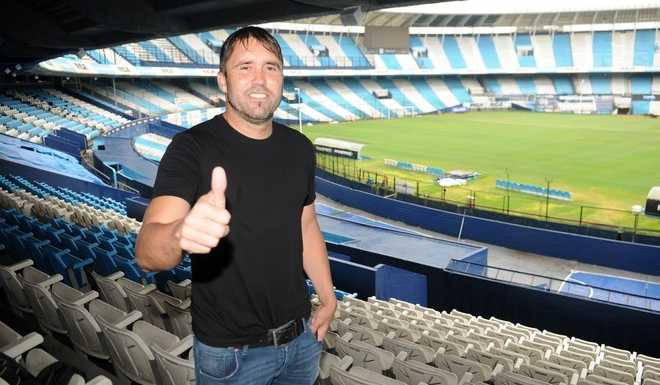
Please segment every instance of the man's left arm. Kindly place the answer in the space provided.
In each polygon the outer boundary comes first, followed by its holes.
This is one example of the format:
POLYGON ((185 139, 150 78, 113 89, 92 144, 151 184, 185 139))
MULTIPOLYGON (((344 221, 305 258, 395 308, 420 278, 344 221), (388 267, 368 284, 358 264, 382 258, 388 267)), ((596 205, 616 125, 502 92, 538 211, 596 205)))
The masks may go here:
POLYGON ((325 243, 317 220, 313 203, 303 207, 301 221, 303 244, 303 265, 305 272, 312 282, 321 303, 313 317, 311 325, 312 332, 316 335, 318 341, 322 341, 327 331, 334 316, 337 304, 335 295, 325 243))

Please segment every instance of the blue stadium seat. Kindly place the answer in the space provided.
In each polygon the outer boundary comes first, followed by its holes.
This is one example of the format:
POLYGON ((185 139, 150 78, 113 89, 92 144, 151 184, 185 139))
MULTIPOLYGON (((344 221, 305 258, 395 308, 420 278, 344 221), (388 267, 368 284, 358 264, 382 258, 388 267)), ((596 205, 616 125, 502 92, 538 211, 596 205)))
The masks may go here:
POLYGON ((84 259, 81 259, 71 254, 69 249, 59 249, 51 245, 47 245, 42 248, 42 251, 49 262, 52 274, 59 273, 64 277, 64 282, 73 287, 79 289, 89 287, 89 282, 84 268, 93 264, 93 260, 88 258, 84 259))

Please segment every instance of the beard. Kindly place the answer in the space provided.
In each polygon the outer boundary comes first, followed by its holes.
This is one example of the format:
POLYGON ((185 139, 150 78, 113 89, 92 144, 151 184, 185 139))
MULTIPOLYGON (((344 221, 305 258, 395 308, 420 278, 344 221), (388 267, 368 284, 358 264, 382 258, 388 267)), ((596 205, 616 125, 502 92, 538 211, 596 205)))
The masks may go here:
MULTIPOLYGON (((275 111, 280 103, 271 105, 266 97, 263 101, 258 101, 257 104, 258 108, 252 109, 247 106, 244 107, 235 102, 234 98, 227 94, 226 102, 244 119, 251 124, 262 124, 272 120, 275 111)), ((269 96, 269 93, 265 94, 269 96)))

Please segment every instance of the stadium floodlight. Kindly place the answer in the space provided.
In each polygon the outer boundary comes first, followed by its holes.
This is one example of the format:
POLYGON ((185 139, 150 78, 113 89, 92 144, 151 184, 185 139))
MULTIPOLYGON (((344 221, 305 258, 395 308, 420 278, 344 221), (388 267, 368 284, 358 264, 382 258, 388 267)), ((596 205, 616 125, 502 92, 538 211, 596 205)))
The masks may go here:
POLYGON ((302 97, 300 88, 296 87, 295 86, 294 90, 296 93, 296 99, 298 111, 298 120, 299 130, 302 134, 302 116, 301 112, 302 102, 302 97))

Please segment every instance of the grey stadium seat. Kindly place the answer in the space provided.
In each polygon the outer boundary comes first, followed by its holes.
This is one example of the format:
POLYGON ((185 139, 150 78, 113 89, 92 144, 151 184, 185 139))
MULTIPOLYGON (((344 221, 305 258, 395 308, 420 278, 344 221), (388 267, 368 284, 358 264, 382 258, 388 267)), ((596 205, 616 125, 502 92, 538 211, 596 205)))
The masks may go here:
POLYGON ((33 260, 27 259, 11 265, 0 265, 0 281, 13 312, 21 317, 25 313, 32 314, 33 311, 25 295, 24 289, 22 284, 18 278, 18 276, 23 274, 24 269, 34 264, 33 260))
POLYGON ((99 289, 101 297, 105 302, 123 311, 127 312, 131 309, 129 304, 127 295, 118 281, 119 279, 124 277, 124 273, 120 271, 114 273, 108 276, 103 276, 92 270, 92 275, 99 289))
POLYGON ((519 369, 517 373, 554 385, 565 384, 569 384, 569 379, 565 375, 558 371, 546 369, 535 365, 522 364, 519 369))
POLYGON ((0 322, 0 351, 12 359, 17 359, 30 350, 38 346, 44 342, 43 336, 36 332, 32 332, 24 336, 21 335, 13 329, 2 322, 0 322))
POLYGON ((187 299, 191 297, 192 287, 192 281, 188 279, 176 283, 170 280, 167 281, 167 285, 172 295, 177 298, 183 300, 187 299))
POLYGON ((635 381, 635 377, 628 372, 606 367, 601 365, 597 365, 593 370, 593 374, 597 375, 601 377, 625 383, 629 385, 634 385, 635 381))
POLYGON ((155 358, 155 362, 159 375, 159 385, 195 385, 195 372, 193 360, 181 357, 184 353, 191 350, 193 345, 193 335, 191 334, 181 340, 169 349, 165 349, 157 344, 150 345, 155 358))
POLYGON ((435 351, 429 347, 411 342, 409 340, 396 337, 394 332, 390 332, 383 340, 382 348, 391 352, 396 356, 401 352, 405 352, 409 360, 418 361, 427 364, 433 362, 435 355, 435 351))
POLYGON ((395 358, 392 366, 392 370, 397 380, 401 381, 407 384, 418 384, 422 382, 429 385, 458 385, 458 378, 454 373, 413 360, 407 360, 407 354, 401 351, 395 358))
POLYGON ((351 333, 347 333, 337 339, 335 348, 340 357, 349 356, 353 359, 354 365, 366 368, 374 372, 381 373, 390 369, 394 358, 394 354, 390 352, 360 341, 351 341, 352 337, 351 333))
POLYGON ((108 352, 103 344, 101 334, 101 330, 96 320, 88 309, 89 304, 99 296, 98 292, 92 291, 85 293, 81 292, 62 283, 58 282, 52 286, 52 295, 58 305, 61 314, 71 342, 76 349, 86 354, 97 358, 106 360, 110 358, 108 352))
POLYGON ((104 318, 103 314, 96 317, 103 332, 104 337, 109 349, 112 362, 116 372, 121 376, 143 385, 155 385, 159 383, 154 354, 149 346, 156 344, 165 350, 172 350, 180 340, 176 336, 145 321, 137 320, 133 317, 129 320, 125 319, 118 322, 113 322, 104 318), (132 326, 132 330, 128 330, 129 326, 132 326))
POLYGON ((548 385, 546 383, 520 374, 509 372, 498 374, 494 379, 494 385, 548 385))
POLYGON ((315 385, 332 385, 330 378, 330 370, 332 367, 336 367, 341 370, 344 371, 348 370, 351 366, 353 362, 351 356, 346 356, 342 358, 330 353, 323 351, 320 358, 320 367, 319 376, 317 381, 315 385))
POLYGON ((192 317, 190 308, 191 304, 191 299, 189 298, 185 300, 174 302, 169 299, 166 299, 163 304, 168 317, 170 327, 169 331, 181 338, 183 338, 193 333, 192 330, 192 317))
POLYGON ((438 353, 434 361, 436 367, 455 373, 459 379, 459 382, 484 382, 490 378, 492 371, 488 366, 478 362, 452 355, 438 353))
POLYGON ((66 334, 67 332, 62 319, 59 313, 58 307, 51 294, 50 289, 53 284, 63 280, 62 275, 58 274, 51 276, 32 267, 28 267, 24 269, 23 274, 18 276, 19 280, 24 287, 27 299, 30 304, 39 323, 46 333, 54 332, 60 334, 66 334))
POLYGON ((407 385, 406 383, 396 380, 357 366, 353 366, 348 372, 337 367, 332 367, 330 370, 330 377, 333 385, 407 385))

